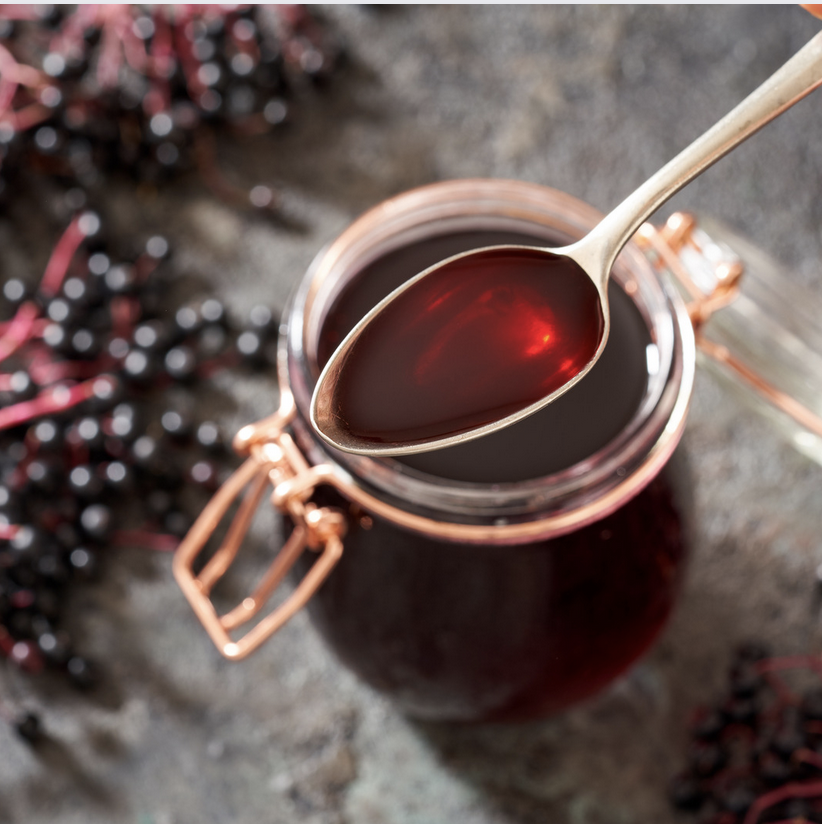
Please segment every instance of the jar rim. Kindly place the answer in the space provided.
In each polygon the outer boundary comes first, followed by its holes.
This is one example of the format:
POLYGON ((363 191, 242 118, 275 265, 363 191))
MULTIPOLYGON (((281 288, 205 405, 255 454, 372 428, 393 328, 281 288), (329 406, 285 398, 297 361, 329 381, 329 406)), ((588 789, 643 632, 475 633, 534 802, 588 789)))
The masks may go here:
POLYGON ((660 279, 640 248, 629 242, 616 261, 613 275, 641 312, 660 354, 660 370, 649 376, 648 389, 633 418, 617 438, 587 458, 559 472, 528 480, 498 484, 457 481, 426 474, 392 459, 371 459, 336 451, 315 436, 308 423, 308 406, 317 376, 317 342, 326 311, 347 282, 373 260, 412 241, 469 228, 503 228, 577 239, 600 221, 600 212, 562 192, 532 183, 492 179, 468 179, 431 184, 399 195, 367 211, 317 255, 289 304, 281 347, 281 382, 293 394, 298 412, 293 425, 298 440, 312 462, 330 464, 345 484, 351 484, 389 508, 388 517, 413 529, 408 518, 487 531, 492 526, 496 540, 508 540, 519 534, 559 534, 603 517, 643 488, 661 469, 681 437, 692 388, 695 356, 692 326, 677 290, 660 279))

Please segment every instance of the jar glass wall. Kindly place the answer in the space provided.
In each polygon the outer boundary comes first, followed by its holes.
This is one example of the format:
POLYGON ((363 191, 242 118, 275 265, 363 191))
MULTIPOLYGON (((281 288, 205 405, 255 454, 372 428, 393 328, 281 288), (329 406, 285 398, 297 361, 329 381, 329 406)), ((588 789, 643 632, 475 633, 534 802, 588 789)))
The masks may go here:
POLYGON ((290 426, 309 463, 327 465, 338 482, 314 490, 313 501, 346 511, 349 524, 342 559, 308 605, 315 623, 339 657, 369 683, 392 696, 405 711, 423 717, 473 720, 527 717, 557 710, 600 689, 633 662, 655 638, 673 606, 686 554, 687 492, 678 458, 670 460, 683 429, 693 378, 693 335, 683 305, 635 246, 628 245, 615 265, 612 290, 616 315, 609 356, 587 388, 589 377, 547 411, 515 426, 496 444, 490 437, 425 458, 374 460, 336 452, 315 437, 306 420, 310 394, 324 360, 359 316, 401 281, 443 256, 468 248, 510 241, 558 245, 577 239, 599 220, 598 213, 568 196, 543 187, 507 181, 468 180, 437 184, 402 195, 365 214, 317 257, 287 309, 281 352, 281 378, 293 393, 298 413, 290 426))

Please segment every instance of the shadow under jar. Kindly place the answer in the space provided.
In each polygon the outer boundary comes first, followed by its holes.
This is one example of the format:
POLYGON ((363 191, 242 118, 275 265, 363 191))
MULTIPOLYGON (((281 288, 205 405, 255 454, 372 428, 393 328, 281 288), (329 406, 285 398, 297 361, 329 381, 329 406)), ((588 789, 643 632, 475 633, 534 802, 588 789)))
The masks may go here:
MULTIPOLYGON (((315 488, 311 501, 343 510, 348 524, 342 557, 307 606, 313 622, 338 657, 370 685, 391 697, 405 713, 421 718, 468 721, 520 720, 555 712, 599 691, 637 659, 660 633, 676 599, 687 551, 688 481, 680 454, 674 452, 683 429, 693 381, 694 345, 692 325, 675 288, 660 281, 641 250, 629 243, 616 262, 610 288, 613 330, 604 354, 589 376, 542 412, 494 435, 433 453, 380 461, 341 453, 321 442, 307 422, 310 397, 321 368, 347 332, 379 300, 415 273, 456 252, 505 242, 558 246, 577 240, 600 220, 596 211, 563 193, 531 184, 496 180, 464 180, 426 186, 391 199, 362 216, 316 258, 286 310, 279 380, 293 395, 296 411, 289 428, 310 465, 327 465, 337 482, 315 488)), ((303 575, 314 560, 305 552, 295 567, 303 575)))

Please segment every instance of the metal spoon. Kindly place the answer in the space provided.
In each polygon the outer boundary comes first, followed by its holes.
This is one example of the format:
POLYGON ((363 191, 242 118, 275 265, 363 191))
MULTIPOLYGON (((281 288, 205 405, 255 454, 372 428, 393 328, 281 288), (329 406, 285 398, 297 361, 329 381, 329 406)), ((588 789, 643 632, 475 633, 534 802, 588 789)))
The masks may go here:
POLYGON ((393 456, 435 450, 485 435, 512 424, 537 411, 568 390, 586 375, 603 351, 610 327, 607 285, 614 261, 624 245, 647 218, 674 194, 715 162, 769 122, 822 84, 822 37, 820 33, 727 115, 644 183, 611 212, 587 235, 573 244, 559 248, 500 246, 462 253, 430 267, 395 290, 369 312, 345 338, 323 370, 314 392, 310 408, 311 423, 322 438, 338 449, 372 457, 393 456), (465 266, 493 249, 503 253, 509 250, 545 255, 546 267, 560 255, 567 260, 562 263, 572 269, 581 268, 596 288, 599 302, 595 309, 601 313, 602 333, 594 355, 573 374, 539 399, 511 412, 456 431, 446 429, 429 437, 377 441, 352 431, 340 405, 337 385, 346 363, 364 333, 379 316, 400 299, 407 299, 423 280, 446 276, 456 265, 465 266))

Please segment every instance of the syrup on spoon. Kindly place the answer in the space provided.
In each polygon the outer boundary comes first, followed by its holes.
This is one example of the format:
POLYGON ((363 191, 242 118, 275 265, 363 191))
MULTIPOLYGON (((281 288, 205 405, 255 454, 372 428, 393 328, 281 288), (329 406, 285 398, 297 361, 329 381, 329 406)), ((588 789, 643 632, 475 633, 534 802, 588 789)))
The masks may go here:
POLYGON ((555 249, 511 245, 490 247, 453 256, 413 277, 374 307, 348 334, 324 368, 313 394, 310 413, 313 428, 331 445, 345 451, 373 457, 410 454, 438 449, 491 433, 538 411, 583 378, 602 353, 611 327, 606 286, 615 257, 645 219, 682 187, 774 118, 822 84, 822 36, 821 32, 738 106, 637 189, 577 243, 555 249))

